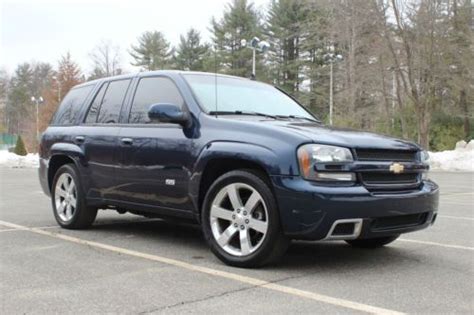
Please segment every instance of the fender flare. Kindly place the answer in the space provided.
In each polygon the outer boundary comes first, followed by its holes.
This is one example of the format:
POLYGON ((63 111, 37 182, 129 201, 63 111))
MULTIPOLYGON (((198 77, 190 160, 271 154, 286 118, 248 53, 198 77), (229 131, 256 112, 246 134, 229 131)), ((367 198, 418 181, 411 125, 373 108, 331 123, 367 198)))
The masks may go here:
POLYGON ((266 171, 269 176, 279 174, 281 173, 281 166, 279 163, 277 154, 268 148, 263 146, 244 142, 222 141, 216 141, 206 145, 199 155, 195 164, 189 184, 189 192, 198 213, 199 211, 198 204, 202 175, 207 166, 214 160, 225 159, 235 159, 253 163, 259 166, 266 171))

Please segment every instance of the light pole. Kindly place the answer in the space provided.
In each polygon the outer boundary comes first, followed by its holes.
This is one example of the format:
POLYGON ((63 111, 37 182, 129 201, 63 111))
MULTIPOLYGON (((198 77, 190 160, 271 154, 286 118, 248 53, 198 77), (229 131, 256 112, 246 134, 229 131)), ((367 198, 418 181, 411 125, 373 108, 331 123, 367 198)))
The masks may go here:
POLYGON ((37 98, 33 96, 31 97, 31 101, 35 103, 36 107, 36 138, 38 142, 39 140, 39 104, 43 103, 44 101, 44 100, 41 96, 37 98))
POLYGON ((329 61, 330 67, 330 82, 329 109, 329 124, 332 125, 333 123, 333 65, 335 61, 337 61, 342 60, 342 56, 338 54, 335 54, 334 51, 335 50, 334 45, 331 45, 326 48, 329 52, 325 54, 326 59, 329 61))
MULTIPOLYGON (((250 47, 247 47, 252 49, 253 53, 252 62, 252 70, 251 79, 254 80, 256 79, 256 53, 257 51, 263 53, 264 53, 269 49, 270 45, 269 43, 265 41, 260 41, 259 37, 254 37, 250 42, 250 47)), ((245 47, 247 46, 247 42, 244 38, 241 42, 241 46, 245 47)))

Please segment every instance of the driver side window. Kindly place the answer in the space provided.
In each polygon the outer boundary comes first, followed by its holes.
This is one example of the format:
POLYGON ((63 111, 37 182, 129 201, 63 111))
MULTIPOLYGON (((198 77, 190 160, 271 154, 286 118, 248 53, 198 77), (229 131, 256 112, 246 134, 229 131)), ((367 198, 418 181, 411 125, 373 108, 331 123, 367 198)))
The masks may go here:
POLYGON ((149 77, 140 79, 135 94, 131 108, 128 122, 132 124, 146 124, 150 123, 150 119, 148 117, 148 111, 151 104, 162 103, 172 104, 182 108, 184 105, 184 101, 178 89, 170 79, 162 77, 149 77))

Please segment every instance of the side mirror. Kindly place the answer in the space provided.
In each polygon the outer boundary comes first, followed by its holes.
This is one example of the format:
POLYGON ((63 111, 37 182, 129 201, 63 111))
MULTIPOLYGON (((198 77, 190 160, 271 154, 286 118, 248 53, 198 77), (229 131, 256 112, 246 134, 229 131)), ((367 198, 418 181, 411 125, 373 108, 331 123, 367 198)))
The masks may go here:
POLYGON ((148 114, 149 119, 153 122, 159 122, 180 124, 184 127, 188 127, 190 123, 190 119, 189 114, 183 111, 177 106, 173 104, 159 103, 155 104, 152 104, 149 109, 148 114))

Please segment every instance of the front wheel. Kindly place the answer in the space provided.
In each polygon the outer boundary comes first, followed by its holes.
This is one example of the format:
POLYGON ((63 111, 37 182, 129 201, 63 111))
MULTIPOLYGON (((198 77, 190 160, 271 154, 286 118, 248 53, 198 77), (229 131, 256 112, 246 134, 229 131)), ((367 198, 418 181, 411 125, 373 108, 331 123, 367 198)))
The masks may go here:
POLYGON ((240 267, 257 267, 274 262, 284 254, 288 245, 288 239, 284 236, 281 228, 277 206, 274 195, 266 182, 261 179, 264 175, 250 170, 240 170, 227 173, 218 178, 210 188, 205 197, 202 213, 202 222, 203 232, 212 251, 220 260, 229 265, 240 267))
POLYGON ((346 242, 352 246, 360 248, 378 248, 386 245, 395 241, 399 236, 400 235, 393 235, 395 236, 381 237, 379 238, 365 239, 347 240, 346 242))

